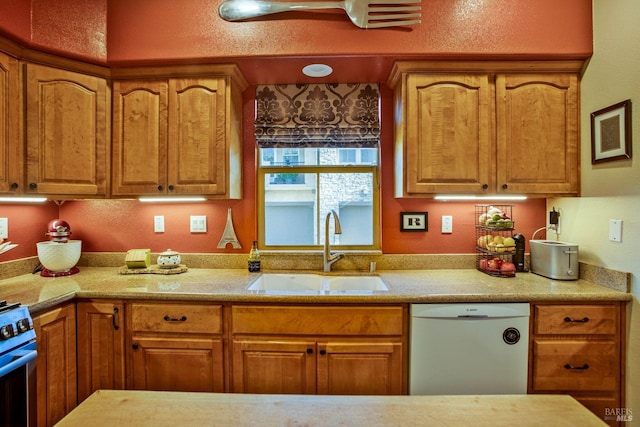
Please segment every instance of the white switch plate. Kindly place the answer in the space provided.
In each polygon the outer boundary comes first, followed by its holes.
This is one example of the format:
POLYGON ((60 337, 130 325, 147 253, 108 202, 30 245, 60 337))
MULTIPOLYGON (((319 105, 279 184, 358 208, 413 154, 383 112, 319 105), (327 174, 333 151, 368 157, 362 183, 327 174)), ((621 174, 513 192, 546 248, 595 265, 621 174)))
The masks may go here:
POLYGON ((165 227, 164 216, 160 215, 156 215, 158 216, 154 216, 154 232, 159 233, 164 233, 165 231, 165 227))
POLYGON ((452 233, 452 216, 450 215, 443 215, 442 218, 442 233, 452 233))
POLYGON ((0 239, 7 239, 8 237, 8 218, 0 218, 0 239))
POLYGON ((612 241, 617 242, 621 242, 622 238, 622 220, 613 219, 609 219, 609 240, 612 241))
POLYGON ((206 216, 190 216, 190 232, 193 233, 206 233, 207 229, 206 220, 206 216))

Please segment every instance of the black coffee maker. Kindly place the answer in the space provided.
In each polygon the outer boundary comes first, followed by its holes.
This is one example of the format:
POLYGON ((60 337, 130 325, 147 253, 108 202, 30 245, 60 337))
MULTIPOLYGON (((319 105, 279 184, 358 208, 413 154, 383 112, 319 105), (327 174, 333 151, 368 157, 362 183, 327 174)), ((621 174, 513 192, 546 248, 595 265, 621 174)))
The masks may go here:
POLYGON ((515 252, 512 256, 512 263, 515 264, 516 272, 522 272, 526 271, 525 268, 525 237, 519 233, 512 236, 515 242, 515 252))

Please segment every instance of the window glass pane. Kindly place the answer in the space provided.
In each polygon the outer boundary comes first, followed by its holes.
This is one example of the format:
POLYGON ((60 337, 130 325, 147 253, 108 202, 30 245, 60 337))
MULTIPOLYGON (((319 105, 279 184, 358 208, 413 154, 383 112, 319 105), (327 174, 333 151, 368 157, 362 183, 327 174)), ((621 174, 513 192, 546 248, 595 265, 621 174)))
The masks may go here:
POLYGON ((260 167, 299 166, 335 165, 348 164, 360 164, 377 165, 378 157, 377 152, 378 148, 328 148, 310 147, 306 148, 260 148, 260 167))
POLYGON ((316 221, 317 211, 317 174, 292 173, 280 174, 268 174, 264 175, 265 183, 264 211, 265 233, 265 244, 271 246, 303 246, 316 245, 317 239, 316 221), (290 178, 283 175, 291 175, 292 182, 285 181, 290 178))
MULTIPOLYGON (((330 229, 330 243, 337 245, 371 245, 373 241, 373 173, 321 173, 319 180, 320 218, 321 237, 318 244, 324 244, 324 228, 326 215, 332 210, 337 211, 342 227, 342 235, 333 235, 333 229, 330 229)), ((329 221, 332 227, 333 221, 329 221)))

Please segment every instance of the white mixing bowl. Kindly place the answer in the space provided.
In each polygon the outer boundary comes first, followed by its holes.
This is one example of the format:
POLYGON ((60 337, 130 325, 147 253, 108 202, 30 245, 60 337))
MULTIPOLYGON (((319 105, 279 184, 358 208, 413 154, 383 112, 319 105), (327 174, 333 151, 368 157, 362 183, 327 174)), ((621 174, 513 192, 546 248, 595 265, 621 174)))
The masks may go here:
POLYGON ((81 240, 69 240, 65 243, 50 241, 37 242, 37 252, 40 262, 45 268, 51 272, 64 272, 68 271, 76 265, 79 260, 81 253, 81 240))

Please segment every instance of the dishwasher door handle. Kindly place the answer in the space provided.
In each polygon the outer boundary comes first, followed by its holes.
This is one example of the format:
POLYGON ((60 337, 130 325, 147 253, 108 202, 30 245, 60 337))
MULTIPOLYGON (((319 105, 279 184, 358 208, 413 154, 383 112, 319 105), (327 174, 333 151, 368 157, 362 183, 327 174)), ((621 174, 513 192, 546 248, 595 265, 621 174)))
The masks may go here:
POLYGON ((490 317, 487 315, 458 315, 458 318, 468 318, 473 319, 486 318, 490 317))

